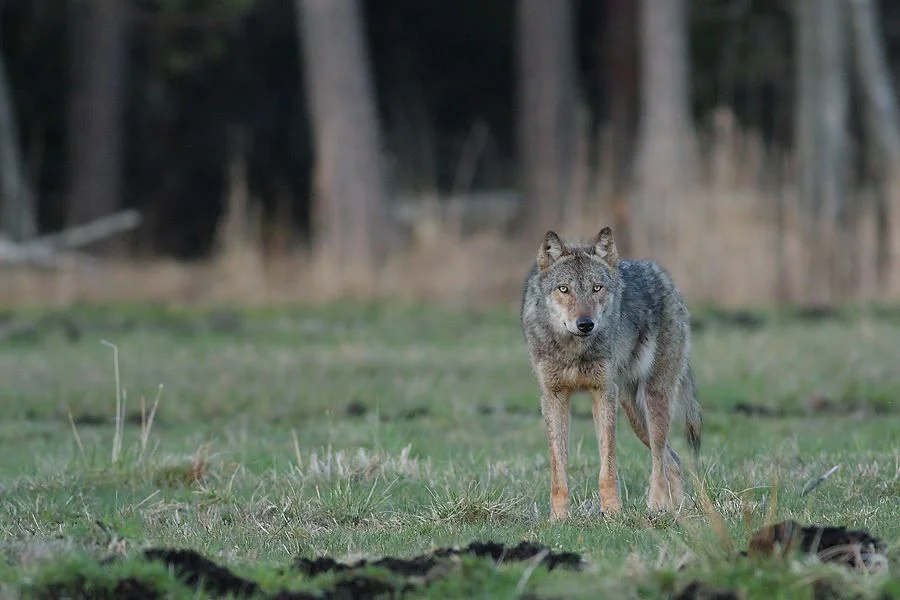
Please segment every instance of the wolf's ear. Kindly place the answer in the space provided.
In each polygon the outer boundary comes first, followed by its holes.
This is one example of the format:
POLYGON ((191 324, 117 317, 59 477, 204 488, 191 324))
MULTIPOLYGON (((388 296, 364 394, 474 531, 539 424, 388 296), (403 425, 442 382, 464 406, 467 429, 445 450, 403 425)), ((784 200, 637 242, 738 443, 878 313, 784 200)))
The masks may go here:
POLYGON ((553 231, 547 231, 544 239, 541 244, 537 257, 537 266, 541 272, 545 271, 563 255, 566 250, 559 236, 553 231))
POLYGON ((612 231, 610 227, 606 226, 596 235, 592 243, 594 254, 602 260, 611 268, 615 268, 618 260, 618 252, 613 237, 612 231))

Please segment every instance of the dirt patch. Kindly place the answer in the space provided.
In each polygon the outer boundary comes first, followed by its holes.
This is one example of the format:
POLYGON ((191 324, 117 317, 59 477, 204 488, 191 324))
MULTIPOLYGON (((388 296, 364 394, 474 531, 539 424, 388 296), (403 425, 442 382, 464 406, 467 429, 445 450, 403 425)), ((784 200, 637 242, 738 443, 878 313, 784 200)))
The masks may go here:
MULTIPOLYGON (((886 547, 885 543, 862 530, 851 530, 841 526, 802 526, 791 519, 758 529, 751 537, 747 552, 741 552, 741 556, 776 558, 784 558, 794 553, 814 554, 823 562, 837 563, 853 569, 878 570, 887 567, 886 547)), ((673 596, 674 600, 739 600, 747 596, 743 591, 713 585, 700 580, 692 580, 673 596)), ((846 593, 835 582, 824 580, 811 581, 813 588, 813 598, 821 600, 846 597, 846 593)))
MULTIPOLYGON (((416 406, 391 414, 381 413, 379 418, 383 422, 411 421, 427 417, 431 414, 431 409, 426 406, 416 406)), ((370 410, 368 406, 362 402, 357 400, 351 400, 343 407, 343 414, 349 418, 361 418, 367 415, 370 410)))
POLYGON ((771 407, 765 405, 742 402, 735 404, 732 410, 733 413, 747 416, 771 418, 781 418, 786 416, 784 409, 771 407))
POLYGON ((0 314, 0 342, 13 342, 34 344, 62 340, 73 344, 87 337, 94 339, 144 329, 184 337, 206 332, 219 335, 239 335, 245 331, 245 319, 239 312, 225 309, 213 310, 200 314, 186 314, 160 309, 155 309, 139 316, 114 314, 76 314, 49 312, 39 315, 16 314, 9 312, 0 314))
POLYGON ((742 600, 743 596, 737 591, 726 588, 716 587, 702 581, 696 580, 687 584, 678 594, 674 596, 673 600, 742 600))
MULTIPOLYGON (((280 590, 267 597, 279 600, 366 600, 378 597, 400 597, 424 588, 452 573, 463 556, 488 558, 497 564, 512 562, 538 563, 550 570, 558 568, 581 570, 584 566, 582 556, 569 552, 554 552, 545 546, 525 540, 514 546, 491 542, 475 542, 461 548, 440 548, 432 552, 406 558, 390 557, 345 563, 327 556, 297 558, 289 568, 310 578, 329 573, 328 588, 311 592, 280 590)), ((828 526, 802 526, 793 521, 785 521, 758 530, 751 538, 745 557, 783 557, 793 551, 816 555, 821 560, 863 570, 886 565, 885 544, 864 531, 828 526)), ((240 576, 194 551, 173 549, 149 549, 144 552, 145 559, 163 562, 184 584, 198 592, 219 597, 229 595, 236 598, 262 597, 262 590, 258 582, 240 576)), ((165 593, 146 582, 132 577, 124 578, 108 589, 100 589, 82 575, 77 574, 70 579, 33 590, 35 598, 114 598, 128 600, 147 600, 165 597, 165 593)), ((715 586, 700 579, 667 591, 676 600, 732 600, 744 597, 744 591, 715 586)), ((834 588, 834 582, 818 581, 814 597, 841 597, 841 590, 834 588)))
MULTIPOLYGON (((471 556, 492 559, 495 563, 537 560, 550 570, 557 568, 581 569, 583 565, 582 556, 567 552, 556 553, 539 544, 523 541, 514 547, 492 542, 474 542, 463 548, 442 548, 430 553, 407 558, 387 557, 376 560, 362 560, 349 564, 340 562, 330 557, 298 558, 291 567, 310 578, 327 573, 337 574, 332 590, 316 594, 283 590, 271 597, 280 600, 297 600, 342 598, 358 600, 379 597, 384 595, 395 596, 418 586, 425 586, 450 572, 447 568, 434 570, 437 566, 453 565, 456 557, 471 556), (388 570, 393 577, 386 577, 361 571, 369 566, 388 570)), ((260 594, 259 583, 236 575, 227 568, 219 565, 191 550, 151 549, 144 552, 146 558, 163 562, 188 586, 217 595, 231 594, 236 597, 244 597, 260 594)), ((128 584, 120 583, 135 592, 134 597, 123 592, 122 598, 151 598, 156 596, 142 594, 154 591, 135 581, 128 584)))
POLYGON ((891 408, 884 402, 877 399, 853 398, 837 401, 820 394, 816 394, 802 400, 799 404, 788 408, 748 402, 738 402, 731 408, 734 414, 758 418, 771 418, 775 419, 793 417, 826 416, 851 416, 857 418, 863 418, 892 413, 891 408))
MULTIPOLYGON (((692 316, 692 328, 696 333, 713 326, 723 328, 750 332, 785 322, 807 323, 846 322, 850 317, 847 312, 837 307, 820 305, 801 305, 775 313, 763 313, 739 309, 731 310, 719 308, 709 308, 699 311, 692 316)), ((873 312, 874 316, 880 317, 883 315, 873 312)))
MULTIPOLYGON (((115 426, 115 416, 107 413, 101 413, 85 412, 72 415, 72 421, 79 427, 95 427, 115 426)), ((123 418, 123 424, 127 426, 132 426, 139 427, 143 426, 145 417, 138 411, 126 413, 123 418)), ((154 420, 154 424, 158 426, 161 421, 157 416, 154 420)), ((66 414, 60 416, 68 422, 69 416, 66 414)))
POLYGON ((382 412, 379 417, 381 422, 386 423, 405 421, 413 421, 430 416, 431 414, 431 409, 426 406, 416 406, 401 410, 395 413, 391 414, 382 412))
POLYGON ((802 526, 791 519, 762 528, 754 533, 749 543, 748 556, 782 557, 797 551, 807 554, 815 554, 821 561, 842 564, 852 568, 879 569, 887 565, 886 548, 884 542, 870 535, 866 530, 850 530, 842 526, 802 526))
POLYGON ((444 559, 463 556, 488 557, 497 563, 533 560, 542 555, 540 562, 550 570, 561 567, 578 570, 583 566, 581 555, 568 552, 556 553, 541 545, 531 542, 523 541, 514 547, 492 542, 473 542, 462 549, 444 548, 436 550, 430 554, 421 555, 405 559, 387 557, 373 561, 364 559, 351 564, 341 563, 329 557, 319 557, 315 559, 298 558, 293 567, 310 577, 327 572, 344 572, 370 566, 379 567, 407 577, 415 576, 424 577, 444 559))
POLYGON ((426 406, 417 406, 419 407, 414 407, 402 412, 398 417, 402 420, 408 421, 426 417, 430 415, 430 409, 426 406))
POLYGON ((748 331, 753 331, 761 328, 766 325, 766 319, 762 316, 751 311, 741 310, 708 309, 701 314, 692 316, 692 327, 693 331, 698 332, 703 330, 712 325, 717 325, 723 327, 748 331))
POLYGON ((502 414, 532 417, 541 415, 541 409, 536 399, 534 404, 525 406, 513 404, 496 406, 498 405, 480 404, 478 407, 479 414, 486 415, 497 415, 502 414))
POLYGON ((846 315, 838 308, 833 306, 808 304, 797 307, 789 311, 789 315, 800 321, 811 322, 840 321, 845 319, 846 315))
POLYGON ((368 407, 360 401, 349 401, 345 406, 344 410, 344 414, 348 417, 361 417, 365 416, 368 412, 368 407))
POLYGON ((155 600, 161 597, 158 591, 148 584, 133 577, 128 577, 121 580, 113 590, 112 597, 117 599, 138 600, 155 600))
POLYGON ((176 576, 183 580, 188 586, 201 589, 220 595, 250 596, 256 594, 259 590, 257 583, 237 576, 225 567, 220 566, 196 552, 190 550, 150 549, 143 552, 146 558, 163 562, 175 572, 176 576))
MULTIPOLYGON (((542 413, 538 402, 531 406, 509 405, 499 407, 486 404, 482 404, 478 406, 478 413, 486 416, 500 414, 531 417, 540 417, 542 413)), ((570 415, 573 420, 584 420, 591 421, 593 418, 591 410, 580 409, 573 407, 571 410, 570 415)))
POLYGON ((55 600, 62 598, 117 600, 154 600, 164 597, 162 593, 147 583, 132 577, 123 578, 112 589, 104 589, 99 587, 82 575, 75 575, 69 580, 62 582, 55 582, 34 590, 26 597, 32 597, 38 600, 55 600))
POLYGON ((504 406, 503 409, 506 413, 511 415, 534 416, 541 416, 541 409, 539 403, 536 401, 534 405, 524 406, 512 404, 504 406))
POLYGON ((883 400, 876 398, 854 397, 836 400, 821 394, 814 394, 804 399, 802 405, 806 415, 816 415, 823 414, 844 415, 860 417, 887 414, 891 413, 891 407, 883 400))

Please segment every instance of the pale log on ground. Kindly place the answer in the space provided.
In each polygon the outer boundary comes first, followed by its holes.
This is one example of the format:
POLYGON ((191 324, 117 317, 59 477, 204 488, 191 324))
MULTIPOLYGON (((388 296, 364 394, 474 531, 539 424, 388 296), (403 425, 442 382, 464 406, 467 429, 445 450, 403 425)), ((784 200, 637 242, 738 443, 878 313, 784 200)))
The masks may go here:
POLYGON ((129 210, 107 216, 60 232, 39 237, 23 244, 19 244, 0 236, 0 263, 13 264, 24 264, 31 263, 43 266, 59 266, 62 260, 61 252, 76 249, 111 237, 117 234, 136 228, 140 222, 140 214, 135 210, 129 210))

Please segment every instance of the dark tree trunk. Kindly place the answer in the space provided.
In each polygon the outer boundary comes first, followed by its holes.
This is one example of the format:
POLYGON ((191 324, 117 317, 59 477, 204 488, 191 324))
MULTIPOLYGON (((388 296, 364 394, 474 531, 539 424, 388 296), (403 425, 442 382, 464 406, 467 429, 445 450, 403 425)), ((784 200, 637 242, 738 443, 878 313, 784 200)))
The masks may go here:
POLYGON ((847 197, 847 126, 848 104, 846 27, 844 0, 796 0, 798 97, 796 108, 796 144, 800 169, 798 185, 799 199, 807 217, 806 238, 809 255, 807 290, 810 300, 817 303, 830 302, 846 294, 850 287, 848 279, 853 271, 854 242, 849 234, 853 224, 853 215, 847 197))
POLYGON ((900 195, 900 112, 887 61, 878 3, 872 0, 849 0, 853 37, 856 72, 860 84, 868 146, 877 160, 879 179, 879 188, 876 192, 876 246, 876 270, 878 285, 884 286, 891 263, 890 238, 890 206, 896 204, 900 195))
POLYGON ((613 228, 616 232, 616 242, 622 256, 631 254, 628 195, 631 191, 635 142, 638 118, 638 83, 639 75, 637 30, 639 3, 632 0, 607 0, 605 43, 601 50, 605 59, 605 67, 602 78, 609 95, 609 118, 611 146, 612 207, 613 228))
POLYGON ((316 245, 326 259, 343 268, 375 266, 390 245, 382 155, 382 140, 366 43, 358 0, 296 0, 307 94, 313 131, 316 179, 314 204, 316 245))
POLYGON ((517 113, 518 125, 519 171, 524 203, 526 232, 531 236, 540 236, 544 231, 562 226, 572 200, 576 141, 576 120, 575 99, 576 75, 573 30, 573 9, 571 0, 518 0, 518 56, 519 105, 517 113))
POLYGON ((71 108, 69 130, 69 188, 68 221, 70 225, 80 224, 115 212, 121 204, 123 115, 125 89, 127 12, 125 3, 120 0, 95 0, 91 2, 72 0, 70 10, 71 14, 73 71, 71 108))
POLYGON ((33 192, 28 181, 22 159, 20 142, 10 83, 8 79, 4 59, 0 55, 0 233, 6 234, 15 241, 24 241, 36 235, 37 231, 36 209, 33 192))

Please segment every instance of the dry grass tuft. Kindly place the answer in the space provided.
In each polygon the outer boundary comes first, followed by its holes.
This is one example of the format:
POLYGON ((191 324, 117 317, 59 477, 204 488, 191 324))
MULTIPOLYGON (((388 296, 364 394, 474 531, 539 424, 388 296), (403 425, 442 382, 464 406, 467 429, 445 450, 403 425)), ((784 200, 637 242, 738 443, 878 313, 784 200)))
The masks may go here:
POLYGON ((155 485, 162 488, 169 488, 190 487, 203 482, 208 473, 208 467, 206 457, 199 453, 193 456, 177 460, 171 460, 158 467, 152 479, 155 485))

